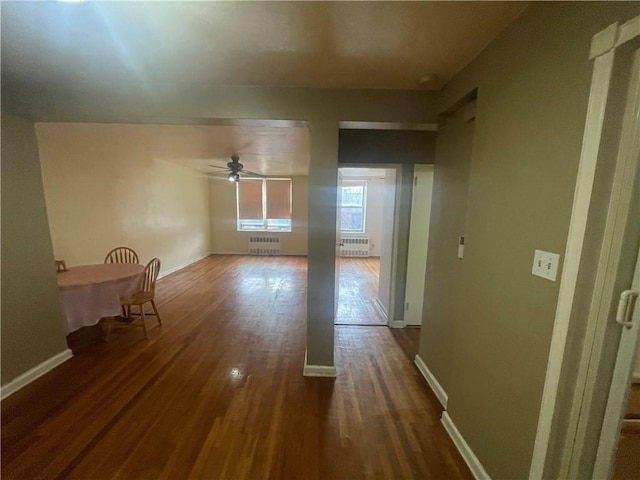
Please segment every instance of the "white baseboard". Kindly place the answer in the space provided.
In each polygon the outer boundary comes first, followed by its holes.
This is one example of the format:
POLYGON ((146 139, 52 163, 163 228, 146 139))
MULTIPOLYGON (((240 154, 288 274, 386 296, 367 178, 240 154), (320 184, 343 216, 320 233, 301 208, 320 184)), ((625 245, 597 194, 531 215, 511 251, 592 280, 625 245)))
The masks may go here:
POLYGON ((388 322, 388 326, 391 328, 405 328, 406 326, 406 322, 403 320, 393 320, 388 322))
POLYGON ((282 252, 277 255, 250 255, 247 251, 241 252, 236 251, 230 252, 215 251, 210 253, 210 255, 225 255, 248 256, 287 256, 306 257, 309 255, 306 253, 288 253, 282 252))
POLYGON ((387 310, 382 303, 378 297, 375 297, 374 300, 375 306, 379 308, 379 313, 381 313, 384 318, 384 319, 388 321, 388 314, 387 310))
POLYGON ((420 356, 416 354, 414 362, 425 379, 440 402, 446 411, 448 400, 448 396, 446 392, 426 365, 420 356))
POLYGON ((452 440, 474 476, 478 480, 490 480, 490 478, 479 460, 473 452, 453 422, 447 411, 444 411, 442 415, 441 421, 452 440))
POLYGON ((303 372, 303 376, 310 377, 337 377, 337 371, 335 366, 315 365, 309 365, 307 362, 307 355, 305 351, 305 360, 303 372))
POLYGON ((67 349, 41 363, 35 367, 22 374, 0 388, 0 399, 5 399, 14 393, 61 364, 73 356, 72 351, 67 349))
POLYGON ((212 253, 208 253, 204 254, 194 259, 192 259, 178 266, 162 272, 159 274, 158 279, 160 279, 169 275, 188 266, 209 256, 212 253))

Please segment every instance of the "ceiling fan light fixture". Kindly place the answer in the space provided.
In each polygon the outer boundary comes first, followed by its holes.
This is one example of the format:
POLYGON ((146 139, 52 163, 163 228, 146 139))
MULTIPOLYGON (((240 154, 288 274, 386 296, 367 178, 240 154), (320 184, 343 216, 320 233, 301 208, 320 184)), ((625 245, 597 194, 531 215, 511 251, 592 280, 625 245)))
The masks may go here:
POLYGON ((239 173, 235 172, 231 172, 228 176, 228 180, 231 182, 239 182, 240 180, 240 178, 239 173))

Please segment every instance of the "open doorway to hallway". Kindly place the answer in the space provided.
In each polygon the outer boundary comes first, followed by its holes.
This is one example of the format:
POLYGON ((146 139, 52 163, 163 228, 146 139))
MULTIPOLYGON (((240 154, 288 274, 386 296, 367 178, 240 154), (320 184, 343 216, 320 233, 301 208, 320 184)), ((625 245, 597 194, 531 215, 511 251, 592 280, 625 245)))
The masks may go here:
POLYGON ((338 301, 335 323, 339 325, 386 325, 389 308, 391 280, 391 264, 394 229, 394 218, 396 187, 396 169, 353 167, 339 169, 339 240, 340 248, 338 301))

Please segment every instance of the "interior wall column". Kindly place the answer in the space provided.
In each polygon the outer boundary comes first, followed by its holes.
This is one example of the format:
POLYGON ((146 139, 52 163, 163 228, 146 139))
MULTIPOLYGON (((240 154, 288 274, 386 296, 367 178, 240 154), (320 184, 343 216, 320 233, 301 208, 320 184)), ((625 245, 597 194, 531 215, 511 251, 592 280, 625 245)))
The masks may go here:
POLYGON ((334 367, 334 317, 335 287, 336 209, 337 205, 338 121, 323 120, 310 122, 309 204, 308 219, 308 268, 307 321, 307 365, 334 367))

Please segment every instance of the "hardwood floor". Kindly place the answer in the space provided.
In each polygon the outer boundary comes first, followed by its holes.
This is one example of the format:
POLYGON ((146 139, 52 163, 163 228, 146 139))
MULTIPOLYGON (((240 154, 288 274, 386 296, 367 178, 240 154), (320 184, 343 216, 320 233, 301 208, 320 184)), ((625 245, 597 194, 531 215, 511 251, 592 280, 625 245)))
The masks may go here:
POLYGON ((303 377, 306 301, 306 259, 301 257, 247 257, 214 255, 159 281, 156 296, 164 326, 149 328, 149 339, 145 341, 139 328, 114 332, 108 344, 100 344, 86 350, 2 402, 2 478, 7 479, 184 479, 343 479, 366 478, 395 479, 468 479, 473 478, 441 425, 439 404, 412 362, 417 344, 416 330, 392 331, 384 327, 336 326, 336 360, 339 374, 336 379, 303 377))
POLYGON ((340 325, 386 325, 386 320, 376 302, 378 292, 380 259, 376 257, 368 257, 358 258, 342 257, 340 261, 340 281, 338 307, 335 324, 340 325))

